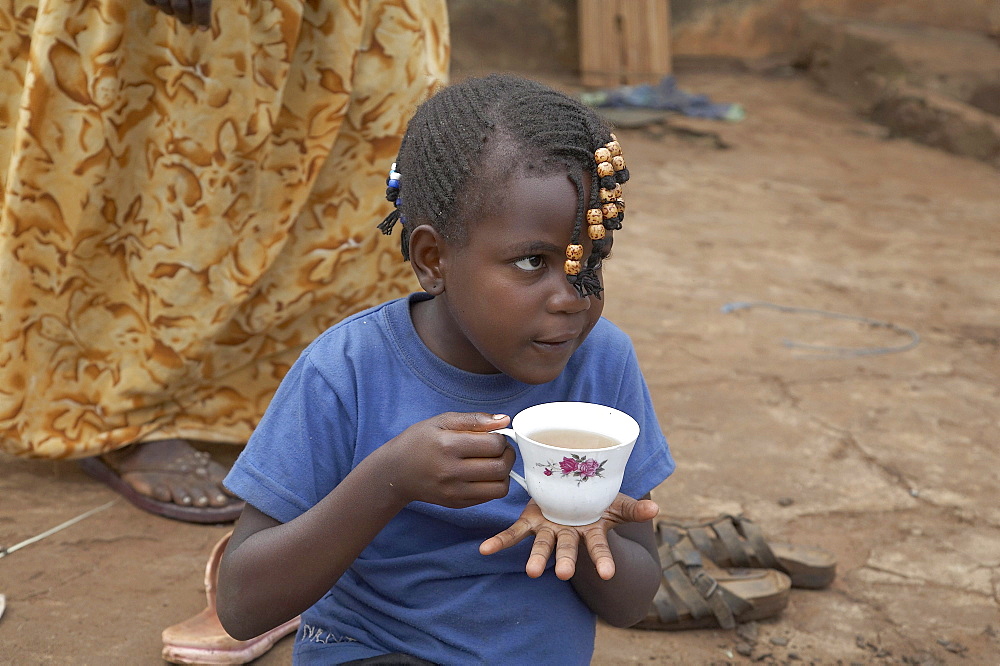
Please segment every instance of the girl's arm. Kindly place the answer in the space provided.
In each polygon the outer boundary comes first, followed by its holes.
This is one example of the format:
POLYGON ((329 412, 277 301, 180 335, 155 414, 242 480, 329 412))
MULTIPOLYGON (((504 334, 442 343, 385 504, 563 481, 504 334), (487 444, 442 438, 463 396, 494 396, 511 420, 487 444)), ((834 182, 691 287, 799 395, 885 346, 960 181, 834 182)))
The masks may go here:
POLYGON ((605 581, 598 572, 593 556, 586 555, 583 543, 579 547, 580 554, 576 562, 575 573, 571 579, 574 588, 588 606, 608 624, 618 627, 630 627, 645 618, 659 586, 662 573, 651 521, 623 523, 607 532, 607 543, 614 560, 614 577, 605 581))
POLYGON ((555 573, 561 580, 569 580, 586 604, 601 618, 613 626, 628 627, 645 618, 659 585, 661 570, 651 521, 660 510, 647 496, 639 501, 620 493, 601 519, 591 525, 571 527, 553 523, 544 518, 534 501, 529 502, 521 516, 511 527, 483 543, 479 549, 485 556, 514 545, 533 533, 534 541, 525 572, 531 577, 541 576, 551 555, 555 555, 555 573))
POLYGON ((305 611, 326 593, 386 524, 411 501, 423 501, 453 508, 467 507, 507 495, 514 454, 504 436, 488 432, 506 424, 508 418, 488 415, 447 413, 416 424, 368 456, 317 504, 289 523, 281 523, 247 504, 221 562, 216 608, 225 630, 236 639, 248 640, 305 611))

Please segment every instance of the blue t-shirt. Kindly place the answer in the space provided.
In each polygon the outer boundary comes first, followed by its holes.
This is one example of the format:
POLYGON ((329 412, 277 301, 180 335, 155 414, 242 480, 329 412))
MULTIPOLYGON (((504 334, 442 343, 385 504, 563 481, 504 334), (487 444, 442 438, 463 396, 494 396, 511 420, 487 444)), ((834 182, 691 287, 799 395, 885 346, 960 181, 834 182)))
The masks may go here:
MULTIPOLYGON (((622 492, 639 499, 672 473, 674 464, 661 432, 629 338, 612 323, 602 318, 557 379, 542 385, 527 385, 502 374, 482 375, 459 370, 434 355, 418 337, 410 316, 410 301, 428 296, 419 293, 361 312, 333 326, 309 345, 285 377, 259 425, 224 483, 261 512, 287 523, 318 503, 370 453, 415 423, 448 411, 514 414, 542 402, 576 400, 610 405, 631 415, 641 425, 640 435, 626 468, 622 492)), ((512 525, 530 498, 520 486, 511 482, 508 496, 465 509, 453 509, 415 501, 392 519, 323 598, 303 614, 294 651, 296 664, 336 663, 394 652, 407 653, 440 664, 589 664, 594 649, 595 617, 568 582, 556 578, 551 560, 543 577, 531 580, 524 571, 532 539, 487 557, 477 551, 481 542, 512 525)), ((524 472, 519 458, 514 470, 524 472)))

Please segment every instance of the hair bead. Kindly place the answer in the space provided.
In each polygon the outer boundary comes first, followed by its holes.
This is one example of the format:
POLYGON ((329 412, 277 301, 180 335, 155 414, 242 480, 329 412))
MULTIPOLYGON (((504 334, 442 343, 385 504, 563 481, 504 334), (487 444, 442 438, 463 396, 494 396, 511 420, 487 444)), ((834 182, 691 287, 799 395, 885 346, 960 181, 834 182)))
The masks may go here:
POLYGON ((623 156, 619 155, 612 158, 611 162, 613 167, 614 171, 622 171, 625 167, 625 161, 623 156))
POLYGON ((605 177, 613 176, 615 169, 612 163, 607 161, 605 161, 598 164, 597 169, 598 176, 602 178, 605 177))
POLYGON ((578 275, 581 271, 582 267, 580 261, 576 260, 566 259, 564 266, 564 272, 568 275, 578 275))
POLYGON ((595 160, 598 164, 610 161, 613 155, 612 151, 605 147, 597 149, 594 154, 595 156, 595 160))
MULTIPOLYGON (((405 218, 402 217, 400 207, 402 203, 400 192, 402 177, 401 173, 397 169, 397 162, 392 162, 386 182, 387 186, 386 191, 385 198, 394 204, 394 209, 377 227, 386 235, 390 234, 394 225, 398 222, 405 222, 405 218)), ((404 249, 406 247, 406 238, 405 232, 402 241, 404 249)), ((404 257, 407 252, 404 250, 404 257)))
POLYGON ((604 146, 610 153, 612 157, 621 156, 622 154, 622 150, 620 144, 615 140, 613 140, 604 146))
POLYGON ((602 212, 605 219, 611 218, 617 216, 619 212, 616 203, 607 203, 602 206, 602 212))
POLYGON ((588 226, 588 237, 592 240, 599 240, 604 238, 606 234, 606 227, 602 224, 597 224, 588 226))
POLYGON ((589 208, 586 213, 586 220, 588 225, 603 224, 603 211, 598 208, 589 208))
POLYGON ((567 259, 577 261, 581 260, 583 257, 583 253, 584 249, 582 245, 576 244, 572 244, 566 247, 566 255, 567 259))

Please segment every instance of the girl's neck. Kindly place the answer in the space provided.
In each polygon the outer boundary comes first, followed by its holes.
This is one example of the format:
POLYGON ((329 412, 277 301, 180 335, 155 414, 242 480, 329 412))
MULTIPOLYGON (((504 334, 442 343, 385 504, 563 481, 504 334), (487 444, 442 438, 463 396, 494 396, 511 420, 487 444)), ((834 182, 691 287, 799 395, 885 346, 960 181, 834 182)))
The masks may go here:
POLYGON ((472 346, 467 339, 449 335, 448 331, 456 330, 454 326, 443 325, 445 321, 450 318, 445 295, 438 295, 426 300, 422 300, 411 303, 410 307, 413 324, 418 335, 426 347, 439 358, 450 365, 464 371, 479 374, 498 374, 497 369, 484 359, 477 349, 472 346))

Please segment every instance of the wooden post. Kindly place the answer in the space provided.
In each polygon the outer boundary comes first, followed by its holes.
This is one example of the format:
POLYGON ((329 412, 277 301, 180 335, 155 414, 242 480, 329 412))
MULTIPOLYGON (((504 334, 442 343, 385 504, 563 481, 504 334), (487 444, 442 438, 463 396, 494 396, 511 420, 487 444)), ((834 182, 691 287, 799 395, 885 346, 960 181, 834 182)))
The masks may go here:
POLYGON ((623 84, 656 83, 671 71, 669 0, 578 0, 581 79, 586 86, 611 87, 623 84))

